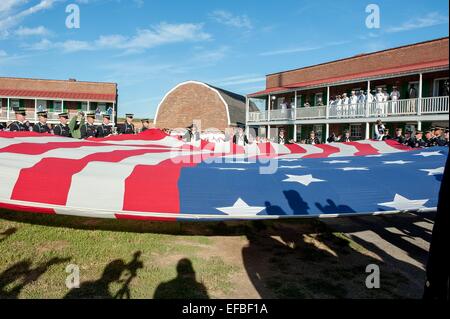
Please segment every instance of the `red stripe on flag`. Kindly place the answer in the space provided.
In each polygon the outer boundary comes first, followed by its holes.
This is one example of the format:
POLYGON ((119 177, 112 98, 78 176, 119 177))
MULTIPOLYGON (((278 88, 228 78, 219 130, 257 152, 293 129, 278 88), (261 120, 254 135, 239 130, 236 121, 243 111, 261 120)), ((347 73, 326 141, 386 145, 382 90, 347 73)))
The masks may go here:
POLYGON ((72 180, 72 176, 84 169, 89 162, 97 161, 108 162, 119 162, 129 157, 151 153, 160 153, 164 151, 160 150, 151 150, 141 149, 143 150, 121 151, 116 151, 92 154, 80 159, 45 158, 31 168, 22 169, 19 176, 12 193, 11 199, 60 205, 65 205, 72 180))
POLYGON ((63 148, 68 149, 73 148, 77 148, 89 146, 109 146, 111 145, 90 143, 79 141, 81 142, 72 142, 68 143, 62 142, 50 142, 45 144, 29 143, 23 143, 11 145, 4 148, 0 149, 0 153, 12 153, 30 155, 37 155, 45 153, 52 150, 63 148))
POLYGON ((176 157, 176 161, 170 159, 162 162, 156 166, 144 165, 137 165, 125 182, 125 189, 123 210, 127 211, 150 212, 178 213, 180 208, 178 182, 182 167, 195 166, 192 158, 188 156, 176 157))
POLYGON ((259 147, 260 154, 270 155, 271 154, 276 154, 275 148, 273 147, 271 143, 261 143, 259 144, 258 145, 258 149, 259 147))
POLYGON ((353 146, 357 148, 358 152, 354 154, 354 156, 358 156, 375 155, 379 154, 379 151, 371 145, 369 144, 354 142, 348 142, 344 144, 347 144, 353 146))
POLYGON ((25 131, 19 132, 20 131, 14 132, 4 131, 0 131, 0 137, 3 138, 7 138, 26 137, 53 137, 56 136, 51 134, 45 133, 38 133, 29 131, 25 131))
POLYGON ((297 144, 286 144, 285 146, 290 150, 291 154, 300 154, 308 152, 304 148, 297 144))
POLYGON ((400 143, 395 140, 385 140, 384 142, 388 145, 397 149, 404 151, 408 151, 412 149, 411 147, 404 145, 400 143))
POLYGON ((321 153, 317 153, 304 156, 304 158, 324 158, 328 157, 332 154, 339 153, 340 151, 341 150, 337 147, 325 144, 316 144, 314 146, 323 150, 323 152, 321 153))

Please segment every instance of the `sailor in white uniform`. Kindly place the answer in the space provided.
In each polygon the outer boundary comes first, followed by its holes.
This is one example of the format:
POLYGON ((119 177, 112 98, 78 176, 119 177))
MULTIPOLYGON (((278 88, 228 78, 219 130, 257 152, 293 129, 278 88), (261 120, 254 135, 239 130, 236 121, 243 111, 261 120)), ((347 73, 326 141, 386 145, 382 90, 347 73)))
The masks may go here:
POLYGON ((348 96, 347 97, 347 93, 343 93, 342 104, 342 112, 344 116, 348 116, 349 110, 349 104, 350 100, 348 96))
POLYGON ((352 91, 351 94, 349 101, 350 99, 350 115, 354 117, 355 115, 356 117, 356 111, 358 100, 358 96, 356 95, 356 91, 352 91))
POLYGON ((393 85, 393 90, 390 95, 390 98, 392 102, 392 112, 395 114, 397 114, 399 110, 398 109, 398 102, 397 102, 400 98, 400 93, 395 85, 394 87, 393 85))
POLYGON ((376 108, 376 112, 378 116, 384 116, 385 100, 385 95, 382 88, 378 88, 375 97, 375 99, 377 103, 376 108))

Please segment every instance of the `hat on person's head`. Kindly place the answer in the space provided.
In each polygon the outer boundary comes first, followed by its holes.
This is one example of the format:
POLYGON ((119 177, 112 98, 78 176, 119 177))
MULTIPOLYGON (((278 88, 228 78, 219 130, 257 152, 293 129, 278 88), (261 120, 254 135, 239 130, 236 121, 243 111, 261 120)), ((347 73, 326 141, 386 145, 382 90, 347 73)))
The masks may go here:
POLYGON ((87 118, 94 118, 95 120, 95 116, 96 116, 94 112, 88 112, 86 115, 87 118))
POLYGON ((418 129, 415 133, 416 135, 419 134, 423 134, 423 132, 419 130, 418 129))
POLYGON ((46 111, 39 111, 41 112, 37 112, 37 114, 40 118, 41 117, 47 118, 48 115, 46 111))
POLYGON ((449 128, 446 128, 445 131, 445 133, 449 133, 449 128))
POLYGON ((103 114, 103 118, 109 119, 110 120, 111 119, 111 115, 107 114, 103 114))
POLYGON ((26 109, 24 108, 19 108, 14 112, 17 114, 19 114, 25 116, 26 114, 26 109))
POLYGON ((430 130, 426 130, 425 133, 426 134, 431 133, 431 131, 430 130))
POLYGON ((68 119, 69 118, 69 114, 66 112, 62 112, 64 113, 59 113, 58 116, 60 118, 64 118, 68 119))
POLYGON ((141 119, 142 124, 143 123, 145 122, 149 123, 149 119, 141 119))
POLYGON ((407 130, 406 129, 405 134, 407 134, 411 135, 413 133, 409 130, 407 130))
POLYGON ((434 131, 435 129, 435 127, 430 127, 430 131, 434 131))
POLYGON ((394 130, 396 131, 402 131, 403 129, 399 127, 394 130))
POLYGON ((384 89, 380 87, 376 89, 378 90, 376 91, 382 91, 384 89))
POLYGON ((127 117, 125 118, 129 118, 133 119, 134 118, 134 114, 129 113, 125 115, 127 117))

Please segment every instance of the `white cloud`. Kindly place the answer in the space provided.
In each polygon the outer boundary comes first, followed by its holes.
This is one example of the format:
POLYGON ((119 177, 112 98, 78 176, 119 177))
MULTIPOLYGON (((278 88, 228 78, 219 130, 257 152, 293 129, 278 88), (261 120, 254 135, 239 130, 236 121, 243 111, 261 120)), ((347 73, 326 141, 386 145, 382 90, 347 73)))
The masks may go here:
POLYGON ((15 35, 23 37, 28 36, 46 36, 50 34, 50 31, 43 26, 39 26, 34 28, 23 27, 21 26, 15 31, 14 32, 15 35))
POLYGON ((69 41, 52 43, 45 39, 28 47, 33 50, 48 50, 52 48, 61 48, 66 52, 70 52, 91 50, 112 49, 121 49, 129 53, 141 52, 147 49, 172 43, 189 42, 203 41, 211 39, 211 35, 203 31, 203 24, 169 24, 164 22, 149 29, 139 29, 134 36, 129 37, 121 35, 103 35, 93 42, 69 40, 69 41))
POLYGON ((0 50, 0 58, 3 58, 8 56, 7 52, 3 50, 0 50))
POLYGON ((335 42, 331 42, 323 45, 311 46, 306 45, 304 46, 294 48, 278 50, 263 52, 258 55, 262 56, 270 56, 288 54, 306 52, 318 50, 333 46, 337 46, 347 44, 351 42, 349 41, 339 41, 335 42))
MULTIPOLYGON (((3 4, 3 8, 4 12, 8 12, 8 16, 4 18, 0 18, 0 28, 1 32, 4 36, 8 34, 8 30, 20 23, 26 17, 41 11, 46 10, 51 8, 57 0, 42 0, 37 4, 27 8, 15 14, 9 14, 11 10, 18 6, 14 4, 9 0, 6 0, 6 4, 3 4)), ((19 4, 25 3, 27 1, 19 0, 18 1, 19 4)), ((2 13, 2 17, 4 16, 2 13)))
POLYGON ((244 74, 246 75, 241 75, 229 77, 224 78, 217 81, 215 81, 211 82, 219 86, 236 86, 244 84, 249 84, 265 82, 267 77, 253 74, 244 74))
POLYGON ((386 29, 386 33, 392 33, 406 31, 423 28, 444 24, 448 24, 449 20, 448 16, 443 15, 438 12, 431 12, 422 17, 420 17, 409 20, 398 26, 393 26, 386 29))
POLYGON ((247 15, 234 15, 230 12, 223 10, 216 10, 210 14, 210 17, 219 23, 237 28, 247 29, 248 30, 253 28, 253 26, 250 19, 247 15))

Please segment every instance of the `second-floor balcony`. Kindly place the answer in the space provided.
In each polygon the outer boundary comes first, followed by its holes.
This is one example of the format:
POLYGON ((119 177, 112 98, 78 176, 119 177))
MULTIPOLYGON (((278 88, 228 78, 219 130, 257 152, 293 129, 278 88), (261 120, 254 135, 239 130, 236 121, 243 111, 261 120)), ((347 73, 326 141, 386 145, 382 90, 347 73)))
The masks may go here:
POLYGON ((430 97, 418 99, 404 99, 396 101, 392 100, 381 102, 333 105, 327 106, 317 106, 287 109, 278 109, 269 111, 250 112, 248 118, 248 122, 261 122, 284 121, 306 120, 319 119, 348 119, 363 118, 368 119, 382 117, 394 117, 415 116, 437 114, 448 114, 449 110, 449 96, 441 96, 439 97, 430 97))

